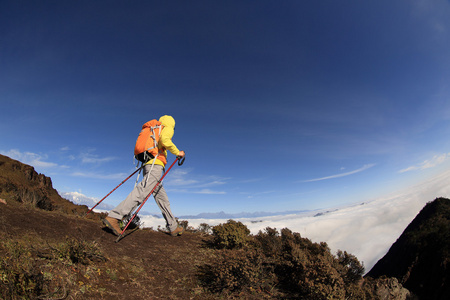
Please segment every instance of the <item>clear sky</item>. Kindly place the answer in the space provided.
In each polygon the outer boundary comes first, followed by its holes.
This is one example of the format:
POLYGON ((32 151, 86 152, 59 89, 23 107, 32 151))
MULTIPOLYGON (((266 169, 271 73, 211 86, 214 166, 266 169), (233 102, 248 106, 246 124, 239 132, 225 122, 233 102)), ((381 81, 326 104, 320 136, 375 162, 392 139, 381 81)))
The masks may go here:
MULTIPOLYGON (((38 172, 51 177, 55 188, 61 192, 77 192, 100 199, 134 171, 133 158, 134 143, 143 123, 166 114, 173 116, 177 122, 173 142, 187 154, 185 165, 174 167, 164 181, 175 215, 224 211, 228 213, 264 211, 274 212, 332 207, 374 198, 414 184, 450 167, 450 2, 442 0, 356 1, 4 1, 0 3, 0 153, 34 166, 38 172)), ((133 179, 105 200, 114 206, 129 193, 133 179)), ((145 210, 160 212, 152 200, 145 210)))

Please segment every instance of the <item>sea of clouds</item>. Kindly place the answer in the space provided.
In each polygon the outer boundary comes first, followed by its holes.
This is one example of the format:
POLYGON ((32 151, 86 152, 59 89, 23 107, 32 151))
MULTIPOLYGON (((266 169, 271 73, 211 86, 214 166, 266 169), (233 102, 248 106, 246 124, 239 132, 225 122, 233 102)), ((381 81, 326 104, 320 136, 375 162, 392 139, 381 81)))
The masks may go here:
MULTIPOLYGON (((413 187, 385 197, 350 206, 306 213, 268 217, 235 219, 245 224, 250 230, 252 234, 256 234, 268 227, 279 229, 288 228, 315 242, 326 242, 334 254, 338 250, 346 251, 354 255, 363 263, 367 273, 376 262, 386 254, 390 247, 399 237, 409 224, 426 204, 439 197, 450 198, 450 170, 413 187)), ((142 216, 143 227, 165 228, 164 219, 151 216, 142 216)), ((203 222, 212 226, 227 222, 227 219, 187 219, 189 226, 196 228, 203 222)))

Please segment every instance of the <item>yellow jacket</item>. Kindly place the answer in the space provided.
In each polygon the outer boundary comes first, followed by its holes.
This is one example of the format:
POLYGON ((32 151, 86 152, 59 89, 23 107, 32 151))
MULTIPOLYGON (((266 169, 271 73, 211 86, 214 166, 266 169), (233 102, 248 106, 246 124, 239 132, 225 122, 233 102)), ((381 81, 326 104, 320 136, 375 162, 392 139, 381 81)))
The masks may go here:
MULTIPOLYGON (((167 151, 170 151, 172 154, 177 156, 180 152, 176 146, 172 141, 172 138, 174 134, 175 122, 174 118, 172 116, 164 115, 159 120, 163 126, 158 144, 159 153, 156 159, 155 164, 160 165, 164 167, 167 163, 167 151)), ((146 163, 151 164, 153 163, 153 159, 146 163)))

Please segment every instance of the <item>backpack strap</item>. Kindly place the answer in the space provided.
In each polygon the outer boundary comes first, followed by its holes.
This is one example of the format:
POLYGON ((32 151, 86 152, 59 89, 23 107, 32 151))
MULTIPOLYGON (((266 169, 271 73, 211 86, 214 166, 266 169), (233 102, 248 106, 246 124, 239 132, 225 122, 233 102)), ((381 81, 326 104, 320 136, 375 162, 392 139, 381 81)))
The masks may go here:
POLYGON ((148 151, 149 151, 153 149, 158 147, 158 140, 156 138, 155 129, 159 129, 159 138, 161 135, 161 133, 164 126, 161 124, 162 125, 158 125, 150 127, 151 135, 150 133, 149 138, 152 138, 154 142, 153 145, 154 146, 147 149, 145 150, 148 151))

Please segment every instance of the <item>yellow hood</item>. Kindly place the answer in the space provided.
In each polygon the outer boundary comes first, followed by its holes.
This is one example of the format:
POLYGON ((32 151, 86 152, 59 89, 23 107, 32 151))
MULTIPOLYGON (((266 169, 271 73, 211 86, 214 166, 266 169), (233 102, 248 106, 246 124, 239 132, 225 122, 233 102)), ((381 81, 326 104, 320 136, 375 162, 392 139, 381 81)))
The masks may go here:
MULTIPOLYGON (((159 120, 162 124, 164 126, 161 132, 158 147, 160 150, 164 150, 160 153, 163 157, 159 156, 156 159, 155 164, 164 166, 167 162, 167 152, 166 150, 170 151, 174 155, 178 155, 180 151, 178 149, 174 143, 172 142, 172 138, 174 134, 175 122, 174 118, 172 116, 164 115, 159 120)), ((150 160, 147 164, 153 163, 153 160, 150 160)))
POLYGON ((165 116, 160 117, 159 121, 161 122, 164 127, 169 127, 173 129, 175 128, 175 121, 173 117, 168 115, 163 115, 165 116))

